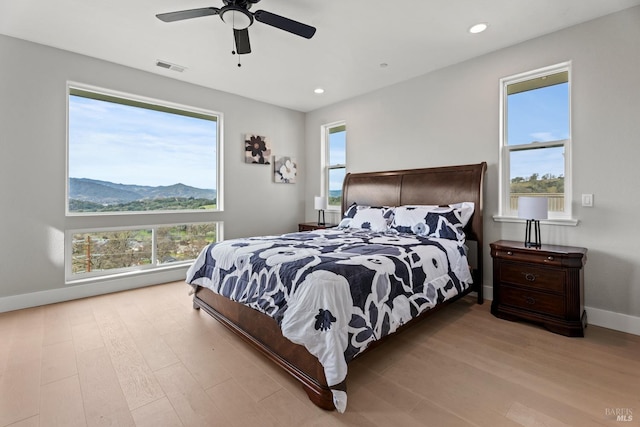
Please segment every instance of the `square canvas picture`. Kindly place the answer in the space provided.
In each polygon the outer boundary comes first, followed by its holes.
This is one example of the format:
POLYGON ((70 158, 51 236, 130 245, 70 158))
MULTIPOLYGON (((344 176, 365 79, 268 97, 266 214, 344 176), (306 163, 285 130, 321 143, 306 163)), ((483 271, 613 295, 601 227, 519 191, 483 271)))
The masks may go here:
POLYGON ((245 162, 253 164, 270 164, 271 150, 271 146, 266 136, 255 135, 251 134, 245 134, 245 162))
POLYGON ((284 183, 293 184, 296 182, 297 172, 297 165, 294 159, 291 158, 291 157, 285 156, 275 158, 274 165, 274 181, 277 183, 284 183))

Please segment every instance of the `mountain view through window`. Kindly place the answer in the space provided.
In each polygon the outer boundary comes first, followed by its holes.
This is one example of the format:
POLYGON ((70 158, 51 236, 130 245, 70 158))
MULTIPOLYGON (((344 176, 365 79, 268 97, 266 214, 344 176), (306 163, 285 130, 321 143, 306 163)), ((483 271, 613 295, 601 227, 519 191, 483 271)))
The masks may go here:
POLYGON ((217 161, 218 117, 215 115, 137 101, 71 88, 69 96, 68 212, 73 213, 191 210, 217 208, 217 161))

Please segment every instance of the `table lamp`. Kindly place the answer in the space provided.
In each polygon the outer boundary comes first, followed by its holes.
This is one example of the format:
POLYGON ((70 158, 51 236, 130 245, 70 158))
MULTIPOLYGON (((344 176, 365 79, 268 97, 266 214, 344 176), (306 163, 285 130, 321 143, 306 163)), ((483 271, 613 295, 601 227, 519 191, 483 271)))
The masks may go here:
POLYGON ((326 197, 320 196, 315 196, 314 199, 314 205, 316 210, 318 210, 318 225, 323 226, 325 225, 325 215, 324 211, 327 201, 326 197))
POLYGON ((527 247, 533 247, 537 248, 541 247, 540 230, 540 220, 548 218, 548 197, 530 197, 520 196, 518 199, 518 217, 526 220, 525 245, 527 247), (532 236, 531 232, 532 224, 534 229, 534 235, 532 236))

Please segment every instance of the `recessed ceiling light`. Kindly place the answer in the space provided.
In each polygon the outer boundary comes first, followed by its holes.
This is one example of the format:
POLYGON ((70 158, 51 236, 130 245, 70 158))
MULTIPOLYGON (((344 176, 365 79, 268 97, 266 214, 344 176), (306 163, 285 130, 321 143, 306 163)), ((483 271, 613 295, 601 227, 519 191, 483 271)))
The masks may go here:
POLYGON ((314 88, 314 93, 319 94, 320 94, 324 93, 324 89, 322 88, 316 88, 315 90, 314 88))
POLYGON ((468 31, 473 34, 475 34, 480 33, 484 31, 488 28, 488 24, 484 23, 478 23, 469 28, 469 30, 468 31))

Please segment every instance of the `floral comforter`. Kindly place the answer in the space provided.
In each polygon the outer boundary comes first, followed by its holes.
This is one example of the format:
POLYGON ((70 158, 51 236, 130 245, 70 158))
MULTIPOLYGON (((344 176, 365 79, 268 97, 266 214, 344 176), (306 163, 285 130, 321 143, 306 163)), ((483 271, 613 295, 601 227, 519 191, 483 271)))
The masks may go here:
MULTIPOLYGON (((371 342, 391 333, 414 317, 468 288, 472 282, 463 243, 453 240, 426 238, 411 234, 329 229, 275 236, 257 237, 228 240, 207 246, 187 272, 187 282, 193 286, 198 285, 253 308, 274 318, 281 327, 283 335, 293 342, 304 345, 323 365, 329 386, 340 384, 346 377, 348 362, 366 349, 371 342)), ((334 404, 341 413, 346 407, 346 393, 334 391, 334 404)))

